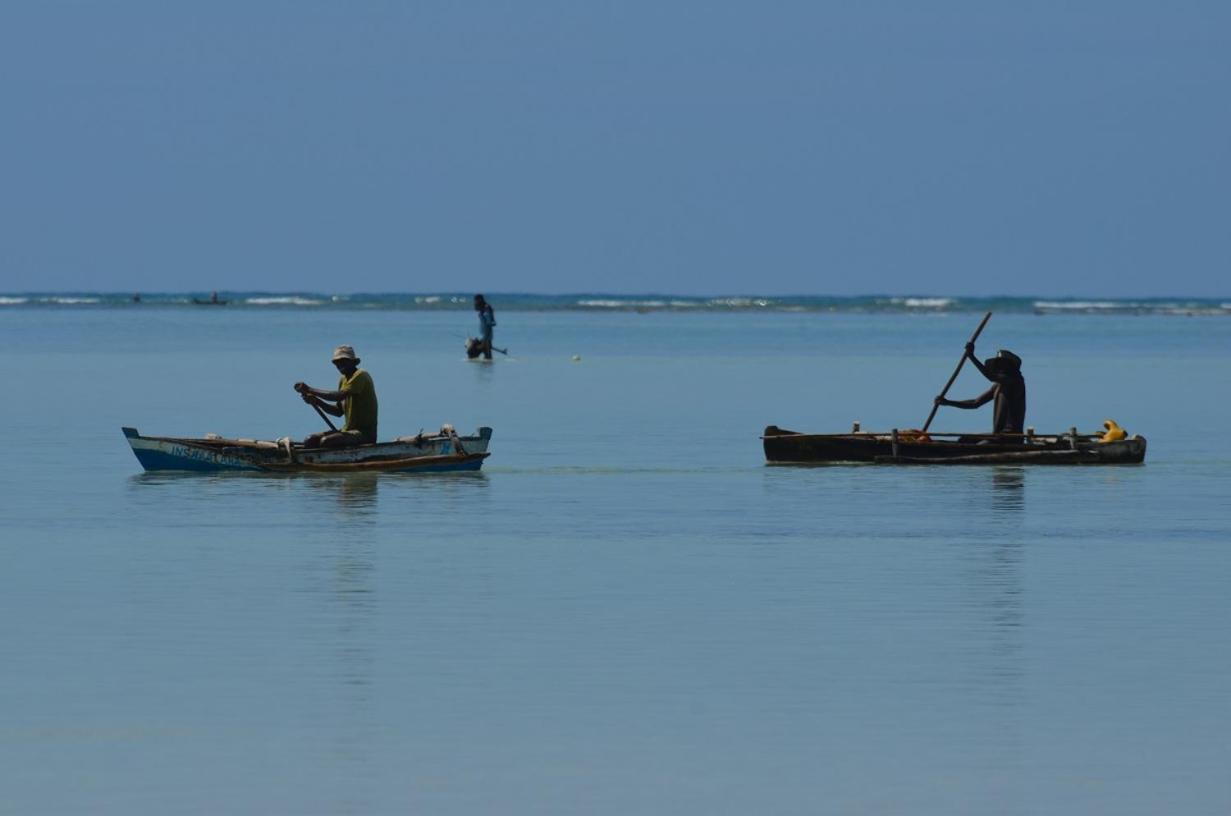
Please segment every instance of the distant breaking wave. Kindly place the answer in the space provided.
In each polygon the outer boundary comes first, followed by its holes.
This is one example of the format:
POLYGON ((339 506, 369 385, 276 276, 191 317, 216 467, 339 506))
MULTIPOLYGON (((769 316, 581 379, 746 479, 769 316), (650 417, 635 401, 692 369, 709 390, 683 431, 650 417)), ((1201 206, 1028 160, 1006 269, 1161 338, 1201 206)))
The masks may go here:
POLYGON ((1228 304, 1202 300, 1179 301, 1171 300, 1149 300, 1115 301, 1111 300, 1089 301, 1076 300, 1066 301, 1034 301, 1034 307, 1037 313, 1084 313, 1088 314, 1109 313, 1182 315, 1184 316, 1221 314, 1230 311, 1228 304))
POLYGON ((903 298, 890 298, 890 304, 899 305, 909 308, 938 309, 946 309, 950 307, 955 303, 955 299, 946 297, 907 297, 903 298))
POLYGON ((72 305, 97 304, 102 302, 102 297, 57 296, 39 298, 40 302, 62 305, 72 305))
POLYGON ((1059 310, 1094 311, 1100 310, 1136 308, 1138 304, 1131 302, 1099 301, 1035 301, 1034 306, 1039 309, 1050 310, 1059 310))
POLYGON ((309 306, 323 305, 326 301, 317 299, 295 296, 281 296, 277 297, 255 297, 245 298, 244 302, 249 305, 260 306, 272 305, 309 306))
MULTIPOLYGON (((848 296, 762 296, 751 294, 712 296, 686 296, 652 293, 633 295, 586 293, 554 295, 510 293, 488 295, 497 311, 651 312, 708 313, 805 313, 848 314, 873 313, 936 315, 986 312, 1050 315, 1154 315, 1177 316, 1231 315, 1231 302, 1226 298, 1095 298, 963 297, 923 294, 848 296)), ((50 308, 65 309, 176 309, 211 313, 215 310, 237 311, 271 309, 294 310, 471 311, 473 294, 451 292, 389 293, 243 292, 219 292, 217 296, 227 304, 203 308, 198 302, 207 301, 212 293, 192 292, 160 293, 107 293, 85 292, 53 293, 23 292, 0 293, 0 306, 6 310, 50 308)))
POLYGON ((610 299, 584 299, 577 301, 577 306, 587 309, 660 309, 668 306, 667 301, 657 300, 632 300, 610 299))

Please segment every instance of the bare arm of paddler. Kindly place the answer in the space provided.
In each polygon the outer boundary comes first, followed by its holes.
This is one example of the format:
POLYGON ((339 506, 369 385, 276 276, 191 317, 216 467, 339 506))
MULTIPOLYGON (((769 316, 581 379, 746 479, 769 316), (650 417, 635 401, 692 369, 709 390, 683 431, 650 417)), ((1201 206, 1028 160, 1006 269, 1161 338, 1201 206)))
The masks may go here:
POLYGON ((935 400, 935 404, 940 405, 965 409, 975 409, 980 407, 993 400, 996 396, 999 385, 994 385, 989 389, 978 397, 967 400, 951 400, 938 396, 935 400))
POLYGON ((320 389, 316 389, 301 382, 296 382, 293 387, 298 392, 305 403, 318 407, 331 415, 340 417, 345 415, 345 410, 342 401, 348 396, 346 392, 340 391, 327 391, 320 389))
POLYGON ((997 382, 996 378, 991 374, 983 362, 980 361, 975 354, 975 344, 969 341, 965 347, 966 356, 969 360, 984 377, 990 381, 997 382))

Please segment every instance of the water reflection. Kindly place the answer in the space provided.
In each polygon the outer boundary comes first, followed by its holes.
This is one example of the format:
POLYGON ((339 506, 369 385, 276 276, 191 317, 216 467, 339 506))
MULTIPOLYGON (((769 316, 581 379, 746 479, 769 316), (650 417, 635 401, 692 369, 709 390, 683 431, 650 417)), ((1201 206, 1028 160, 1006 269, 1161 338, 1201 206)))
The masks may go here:
MULTIPOLYGON (((976 617, 974 632, 979 633, 972 643, 971 681, 984 700, 988 732, 987 759, 991 766, 1012 774, 1023 762, 1024 729, 1023 712, 1026 706, 1024 640, 1025 635, 1024 558, 1026 541, 1021 529, 1025 505, 1026 468, 1018 466, 997 466, 990 475, 990 516, 985 535, 973 536, 966 582, 966 590, 976 617)), ((1006 812, 1017 812, 1013 801, 1005 801, 1006 812)))
POLYGON ((140 472, 127 478, 126 489, 131 495, 131 508, 162 515, 173 507, 175 511, 168 516, 184 523, 225 523, 226 516, 224 509, 258 494, 264 498, 274 494, 282 500, 296 492, 294 481, 290 476, 236 472, 198 473, 173 471, 140 472))
POLYGON ((1025 468, 1021 466, 1010 466, 994 466, 991 478, 992 487, 991 504, 994 514, 1017 514, 1025 509, 1025 468))
POLYGON ((488 361, 480 359, 469 360, 472 369, 476 372, 475 376, 477 380, 482 383, 490 383, 493 379, 496 366, 494 361, 488 361))
MULTIPOLYGON (((330 808, 346 812, 363 812, 371 806, 366 797, 371 787, 371 773, 375 758, 373 750, 380 727, 373 700, 373 682, 379 633, 377 626, 379 599, 376 589, 376 545, 371 535, 338 535, 335 547, 325 555, 323 567, 328 579, 320 599, 324 614, 332 630, 325 636, 332 643, 330 661, 322 667, 332 683, 339 718, 329 750, 335 760, 347 769, 341 776, 348 781, 335 789, 336 800, 330 808)), ((377 493, 377 474, 353 474, 332 485, 337 491, 338 507, 346 513, 365 518, 374 511, 377 493)))
MULTIPOLYGON (((984 615, 984 620, 992 637, 991 652, 997 659, 992 671, 993 676, 1005 679, 1019 679, 1021 674, 1020 656, 1023 619, 1023 565, 1025 540, 1018 527, 1005 527, 1002 522, 1007 518, 1020 519, 1025 506, 1025 468, 1018 466, 995 467, 991 477, 991 513, 990 535, 978 537, 978 549, 973 555, 972 590, 984 615)), ((1004 689, 1010 696, 1014 696, 1012 689, 1004 689)))
POLYGON ((201 473, 162 471, 135 474, 127 478, 128 488, 138 502, 159 502, 166 499, 149 488, 192 488, 177 498, 190 502, 213 502, 229 494, 251 495, 257 490, 266 493, 292 494, 305 491, 311 498, 328 498, 345 517, 373 519, 379 508, 379 497, 382 480, 386 489, 414 492, 416 499, 431 500, 454 497, 471 498, 475 487, 488 487, 488 477, 483 471, 451 473, 387 473, 365 472, 335 475, 315 474, 201 473))
POLYGON ((486 494, 490 485, 488 475, 481 471, 433 474, 400 473, 382 475, 383 489, 395 504, 410 503, 446 503, 471 501, 486 494))
POLYGON ((262 480, 274 483, 284 483, 291 477, 280 475, 235 471, 199 472, 166 470, 149 472, 145 471, 128 476, 128 483, 132 488, 166 485, 201 485, 220 486, 249 484, 252 480, 262 480))
POLYGON ((328 495, 336 504, 337 509, 343 517, 354 520, 364 519, 372 520, 378 508, 380 474, 372 472, 362 472, 324 477, 314 475, 303 477, 302 482, 313 495, 328 495))
POLYGON ((347 769, 341 776, 348 781, 336 787, 330 809, 345 812, 364 812, 372 805, 366 798, 375 757, 372 750, 380 727, 372 698, 378 634, 376 624, 379 600, 376 589, 377 528, 381 474, 368 472, 326 476, 308 475, 297 480, 313 499, 332 504, 340 534, 330 537, 334 544, 322 553, 321 569, 325 579, 319 601, 324 620, 330 622, 324 636, 329 644, 329 656, 321 666, 330 683, 338 719, 328 750, 333 761, 347 769))

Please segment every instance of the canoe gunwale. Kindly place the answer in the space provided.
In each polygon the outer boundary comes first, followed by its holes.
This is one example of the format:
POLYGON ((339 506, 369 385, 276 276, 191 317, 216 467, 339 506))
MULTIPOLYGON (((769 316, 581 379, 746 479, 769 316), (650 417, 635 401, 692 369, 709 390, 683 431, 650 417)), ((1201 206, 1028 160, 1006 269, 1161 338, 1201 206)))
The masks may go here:
MULTIPOLYGON (((903 428, 898 430, 902 436, 921 435, 931 438, 975 439, 1012 444, 1025 444, 1028 439, 1036 444, 1049 443, 1066 443, 1070 438, 1070 433, 1050 434, 1000 433, 982 432, 937 432, 903 428)), ((892 431, 862 431, 827 434, 815 434, 792 431, 769 425, 761 437, 761 440, 797 437, 804 437, 820 439, 887 440, 892 439, 892 431)), ((1079 433, 1075 435, 1078 440, 1092 441, 1101 440, 1103 433, 1079 433)))
POLYGON ((1148 441, 1139 435, 1123 440, 1104 442, 1095 434, 1020 435, 1016 434, 928 434, 928 439, 920 440, 907 432, 900 432, 896 443, 892 434, 869 432, 830 434, 804 434, 769 426, 762 438, 767 465, 873 464, 952 464, 985 465, 993 464, 1106 465, 1143 463, 1148 441), (934 436, 950 438, 933 440, 934 436))

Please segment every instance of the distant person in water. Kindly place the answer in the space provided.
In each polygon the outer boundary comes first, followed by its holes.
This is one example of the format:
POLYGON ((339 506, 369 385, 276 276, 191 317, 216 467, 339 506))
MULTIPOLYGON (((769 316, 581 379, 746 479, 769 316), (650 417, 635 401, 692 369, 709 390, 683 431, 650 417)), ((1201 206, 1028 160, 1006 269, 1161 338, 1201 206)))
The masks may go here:
POLYGON ((1021 358, 1007 350, 1000 350, 996 356, 980 362, 974 353, 974 343, 966 343, 966 356, 985 377, 995 385, 978 397, 967 400, 949 400, 939 396, 935 398, 935 404, 965 409, 974 409, 994 400, 993 433, 1023 433, 1026 406, 1026 387, 1021 371, 1021 358))
POLYGON ((215 291, 211 293, 210 302, 213 303, 219 303, 219 298, 218 293, 215 291))
POLYGON ((327 431, 310 435, 303 441, 306 448, 340 448, 375 443, 377 436, 378 404, 373 380, 370 374, 358 367, 360 362, 351 346, 342 344, 335 349, 331 360, 341 375, 338 386, 333 392, 311 387, 302 382, 295 383, 294 388, 301 396, 304 402, 334 416, 345 417, 345 423, 339 431, 327 431))
POLYGON ((474 299, 474 309, 478 314, 480 335, 476 338, 471 338, 467 345, 467 353, 469 358, 473 359, 481 355, 488 360, 492 359, 494 329, 496 322, 492 306, 487 302, 482 294, 475 294, 474 299))

